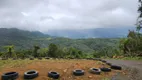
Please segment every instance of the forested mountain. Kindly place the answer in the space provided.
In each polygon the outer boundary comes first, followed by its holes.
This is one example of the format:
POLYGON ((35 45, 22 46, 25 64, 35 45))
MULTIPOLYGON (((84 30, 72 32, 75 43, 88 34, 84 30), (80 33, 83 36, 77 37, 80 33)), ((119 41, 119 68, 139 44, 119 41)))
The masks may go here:
POLYGON ((37 31, 33 31, 33 32, 21 30, 14 28, 9 28, 11 29, 5 28, 0 28, 0 38, 5 39, 9 39, 13 40, 16 39, 14 40, 27 39, 35 38, 42 37, 49 37, 49 35, 46 35, 42 33, 37 31))
POLYGON ((34 45, 40 45, 38 46, 45 48, 43 47, 48 47, 49 44, 52 43, 59 45, 62 48, 68 48, 72 47, 80 50, 86 52, 93 52, 95 50, 100 50, 104 49, 108 47, 111 49, 111 48, 115 48, 118 47, 118 43, 119 39, 110 39, 97 38, 81 39, 72 39, 60 37, 52 37, 48 35, 46 35, 40 32, 33 32, 21 30, 13 28, 9 29, 5 28, 0 28, 0 43, 1 49, 2 51, 2 47, 8 45, 14 45, 15 47, 15 49, 29 49, 33 48, 34 45))

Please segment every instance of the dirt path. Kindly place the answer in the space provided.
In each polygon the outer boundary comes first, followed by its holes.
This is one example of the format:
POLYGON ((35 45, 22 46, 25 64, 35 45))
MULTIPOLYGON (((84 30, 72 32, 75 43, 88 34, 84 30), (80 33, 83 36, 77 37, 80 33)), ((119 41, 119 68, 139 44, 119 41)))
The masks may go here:
POLYGON ((128 60, 107 60, 107 62, 109 62, 115 65, 119 65, 123 66, 123 68, 127 69, 129 72, 129 78, 132 80, 142 80, 142 61, 138 61, 128 60))

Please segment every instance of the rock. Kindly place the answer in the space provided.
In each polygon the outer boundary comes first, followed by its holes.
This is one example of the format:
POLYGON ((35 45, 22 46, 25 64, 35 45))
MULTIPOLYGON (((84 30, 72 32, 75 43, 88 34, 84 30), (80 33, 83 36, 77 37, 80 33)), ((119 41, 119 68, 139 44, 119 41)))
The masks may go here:
POLYGON ((63 71, 63 72, 67 72, 67 69, 66 69, 64 70, 63 71))
POLYGON ((88 76, 88 78, 92 78, 92 76, 88 76))

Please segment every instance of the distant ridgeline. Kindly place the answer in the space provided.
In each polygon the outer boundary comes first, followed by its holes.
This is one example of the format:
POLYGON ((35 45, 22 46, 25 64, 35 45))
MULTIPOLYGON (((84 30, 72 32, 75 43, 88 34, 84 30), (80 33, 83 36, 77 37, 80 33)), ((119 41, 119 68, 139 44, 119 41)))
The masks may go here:
POLYGON ((12 45, 14 45, 16 50, 23 49, 29 49, 33 48, 34 45, 37 45, 44 48, 47 47, 48 47, 49 44, 53 43, 58 45, 62 48, 67 47, 65 48, 69 48, 71 47, 76 48, 84 52, 93 52, 95 50, 99 50, 107 48, 105 47, 110 47, 117 48, 118 46, 119 39, 108 38, 104 39, 106 38, 96 38, 80 39, 72 39, 60 37, 53 37, 46 34, 46 35, 40 32, 36 31, 31 32, 29 31, 21 30, 14 28, 6 29, 8 28, 0 28, 0 50, 3 50, 3 46, 12 45))
POLYGON ((129 32, 129 30, 135 30, 135 27, 118 27, 114 28, 101 28, 87 29, 81 29, 73 30, 75 29, 69 30, 48 30, 48 32, 45 32, 48 34, 52 36, 65 37, 77 39, 80 38, 118 38, 127 37, 127 35, 129 32))

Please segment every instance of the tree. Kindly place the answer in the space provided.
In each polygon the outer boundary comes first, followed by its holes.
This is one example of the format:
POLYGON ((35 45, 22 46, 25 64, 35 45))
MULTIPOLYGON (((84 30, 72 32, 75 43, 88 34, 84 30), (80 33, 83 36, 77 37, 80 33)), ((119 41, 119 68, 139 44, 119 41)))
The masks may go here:
POLYGON ((123 49, 124 54, 128 56, 135 56, 142 55, 142 36, 141 38, 142 34, 141 35, 140 31, 142 27, 142 18, 141 20, 142 16, 142 1, 141 0, 137 1, 141 4, 139 4, 138 12, 140 13, 137 19, 136 26, 136 31, 130 31, 130 29, 127 37, 127 38, 121 41, 120 46, 121 49, 123 49))
POLYGON ((51 57, 58 57, 58 46, 52 43, 49 45, 48 56, 51 57))
POLYGON ((136 26, 137 24, 136 29, 138 32, 141 30, 142 26, 142 19, 141 21, 142 15, 142 1, 141 0, 137 1, 139 2, 139 6, 138 11, 140 13, 137 19, 137 20, 136 26))
POLYGON ((46 57, 48 54, 48 48, 41 48, 39 52, 40 52, 39 55, 39 57, 46 57))
POLYGON ((41 48, 39 46, 35 45, 34 48, 34 52, 33 50, 34 54, 34 57, 38 57, 39 55, 38 54, 38 50, 41 48))
POLYGON ((12 55, 13 51, 14 53, 14 45, 10 45, 8 46, 4 46, 5 49, 7 49, 8 57, 10 57, 11 59, 12 55))

